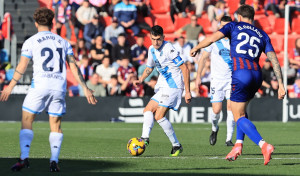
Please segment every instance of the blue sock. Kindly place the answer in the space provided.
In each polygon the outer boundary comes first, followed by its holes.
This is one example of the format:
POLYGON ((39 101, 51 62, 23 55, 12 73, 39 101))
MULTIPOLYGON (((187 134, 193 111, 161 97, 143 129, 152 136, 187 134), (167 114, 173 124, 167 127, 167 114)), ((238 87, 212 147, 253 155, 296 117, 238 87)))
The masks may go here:
MULTIPOLYGON (((236 140, 240 140, 244 141, 245 134, 241 128, 237 125, 236 131, 237 129, 236 134, 236 140)), ((248 116, 247 113, 245 113, 245 116, 248 120, 248 116)))
POLYGON ((258 145, 260 143, 258 142, 262 140, 262 138, 258 132, 254 124, 249 120, 245 117, 241 117, 237 122, 237 127, 241 129, 254 143, 258 145))
POLYGON ((242 130, 239 125, 237 125, 236 132, 236 140, 240 140, 244 141, 245 134, 242 130))

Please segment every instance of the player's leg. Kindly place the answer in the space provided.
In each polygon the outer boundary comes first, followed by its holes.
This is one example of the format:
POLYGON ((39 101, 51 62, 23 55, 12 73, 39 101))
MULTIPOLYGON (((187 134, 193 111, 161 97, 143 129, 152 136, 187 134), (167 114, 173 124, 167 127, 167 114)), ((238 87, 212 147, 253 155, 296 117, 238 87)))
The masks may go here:
POLYGON ((34 134, 32 128, 32 124, 35 118, 35 114, 30 113, 26 111, 23 111, 22 114, 22 124, 21 129, 19 135, 20 151, 21 149, 20 157, 18 161, 15 165, 13 165, 11 169, 14 171, 20 171, 21 169, 25 167, 29 168, 29 159, 28 161, 30 151, 31 143, 33 139, 34 134))
POLYGON ((154 114, 158 106, 158 102, 152 99, 151 99, 145 108, 143 113, 144 117, 143 127, 142 134, 141 138, 143 139, 146 145, 149 145, 149 140, 150 134, 154 124, 154 114))
POLYGON ((217 136, 219 128, 218 124, 220 117, 220 113, 222 109, 222 102, 214 101, 216 102, 212 102, 212 113, 211 111, 210 116, 212 124, 212 131, 210 137, 210 139, 209 140, 211 145, 215 145, 217 140, 217 136))
POLYGON ((246 119, 246 115, 245 111, 248 103, 246 102, 233 102, 231 103, 232 107, 232 111, 237 124, 244 133, 256 144, 262 149, 262 152, 264 156, 265 160, 264 164, 266 165, 270 161, 272 152, 274 151, 274 147, 271 145, 266 143, 261 136, 257 130, 254 124, 247 118, 246 119))
POLYGON ((58 160, 60 152, 61 146, 63 139, 63 135, 61 127, 61 118, 63 117, 51 116, 50 114, 49 118, 50 130, 49 140, 51 152, 50 165, 50 171, 53 172, 57 172, 60 170, 57 164, 58 164, 58 160))
POLYGON ((61 120, 66 111, 65 94, 64 92, 56 91, 51 91, 48 106, 46 110, 49 115, 50 132, 49 137, 50 148, 51 152, 50 163, 50 172, 59 172, 60 170, 58 166, 58 160, 61 148, 61 146, 63 139, 63 135, 61 127, 61 120))
POLYGON ((227 134, 226 143, 224 143, 228 146, 233 146, 232 139, 233 134, 235 125, 235 123, 231 109, 230 102, 229 98, 228 100, 227 98, 227 118, 226 122, 227 126, 227 134))
POLYGON ((22 122, 21 129, 19 134, 20 150, 21 152, 19 161, 14 165, 10 168, 14 171, 19 171, 23 168, 25 167, 29 167, 29 161, 28 161, 31 144, 34 134, 32 128, 32 124, 36 116, 36 114, 39 114, 44 109, 45 105, 43 99, 44 92, 42 91, 37 90, 33 89, 30 89, 24 100, 22 107, 22 122))
POLYGON ((170 156, 178 156, 182 151, 182 147, 177 138, 174 130, 171 123, 170 122, 165 116, 169 109, 168 107, 160 106, 159 106, 155 114, 155 119, 162 128, 172 144, 172 148, 170 156))

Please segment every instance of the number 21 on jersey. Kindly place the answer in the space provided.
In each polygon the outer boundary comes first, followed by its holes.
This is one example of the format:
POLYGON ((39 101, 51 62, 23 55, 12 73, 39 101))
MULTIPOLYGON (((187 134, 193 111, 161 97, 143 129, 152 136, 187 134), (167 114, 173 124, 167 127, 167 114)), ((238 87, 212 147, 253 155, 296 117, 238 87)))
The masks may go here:
MULTIPOLYGON (((43 65, 43 70, 46 71, 53 71, 54 68, 52 67, 47 67, 47 65, 53 58, 53 50, 50 48, 46 47, 41 50, 41 57, 46 56, 46 52, 48 52, 49 55, 48 55, 47 59, 43 62, 42 67, 43 65)), ((63 61, 64 63, 62 56, 62 48, 57 48, 56 50, 59 54, 60 58, 59 59, 59 70, 61 74, 63 71, 63 61)))

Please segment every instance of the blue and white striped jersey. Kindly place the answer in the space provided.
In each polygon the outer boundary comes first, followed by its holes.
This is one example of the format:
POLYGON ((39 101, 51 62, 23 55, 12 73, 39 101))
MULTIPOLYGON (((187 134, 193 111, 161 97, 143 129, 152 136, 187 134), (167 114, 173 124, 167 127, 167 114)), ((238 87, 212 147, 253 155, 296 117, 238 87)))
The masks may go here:
POLYGON ((203 49, 206 51, 210 53, 211 63, 211 75, 212 79, 222 81, 222 80, 226 81, 231 80, 232 62, 232 60, 230 56, 230 44, 229 39, 227 39, 223 38, 223 39, 217 41, 213 43, 209 46, 203 49))
POLYGON ((162 45, 159 49, 155 49, 152 45, 149 48, 148 53, 148 57, 147 66, 153 68, 155 66, 159 73, 160 73, 156 87, 162 87, 175 88, 184 89, 183 75, 179 66, 183 64, 184 62, 180 56, 179 57, 179 52, 175 49, 171 43, 164 41, 162 45))

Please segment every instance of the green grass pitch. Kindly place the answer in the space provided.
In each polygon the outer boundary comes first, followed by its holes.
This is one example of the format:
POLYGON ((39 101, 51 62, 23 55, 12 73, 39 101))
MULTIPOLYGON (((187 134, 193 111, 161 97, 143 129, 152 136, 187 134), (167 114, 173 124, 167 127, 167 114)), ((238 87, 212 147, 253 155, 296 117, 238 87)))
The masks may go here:
POLYGON ((70 175, 74 176, 79 175, 116 175, 141 176, 156 175, 161 176, 176 175, 181 176, 190 175, 194 176, 199 175, 294 175, 300 175, 300 157, 299 122, 290 122, 285 124, 278 122, 254 122, 264 139, 275 146, 275 151, 268 166, 263 166, 263 157, 261 153, 260 148, 246 137, 244 145, 243 154, 235 162, 229 162, 224 159, 231 147, 225 147, 226 128, 225 123, 221 123, 217 144, 214 146, 209 146, 210 124, 173 124, 176 134, 184 149, 182 154, 178 157, 171 158, 169 156, 171 149, 171 144, 159 125, 155 124, 150 137, 150 144, 143 155, 136 157, 131 156, 126 149, 126 145, 129 139, 133 137, 140 137, 143 124, 108 123, 110 122, 63 122, 62 127, 64 134, 64 139, 60 156, 60 161, 59 165, 61 169, 61 173, 49 173, 49 163, 50 149, 48 140, 49 132, 49 124, 44 122, 34 122, 34 137, 31 148, 30 157, 30 169, 24 169, 18 173, 14 173, 10 171, 10 167, 14 164, 19 156, 19 142, 18 135, 20 127, 20 122, 11 123, 5 122, 0 122, 0 175, 70 175))

